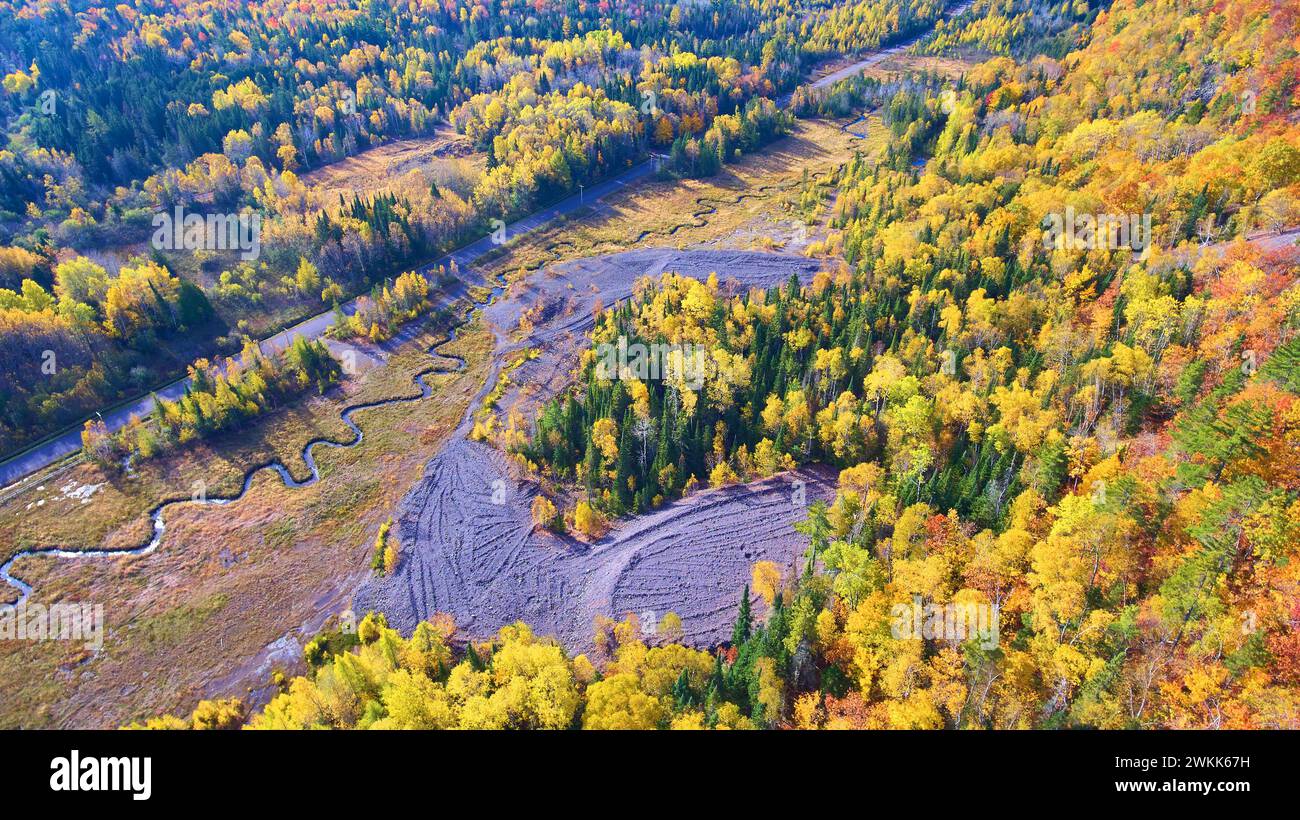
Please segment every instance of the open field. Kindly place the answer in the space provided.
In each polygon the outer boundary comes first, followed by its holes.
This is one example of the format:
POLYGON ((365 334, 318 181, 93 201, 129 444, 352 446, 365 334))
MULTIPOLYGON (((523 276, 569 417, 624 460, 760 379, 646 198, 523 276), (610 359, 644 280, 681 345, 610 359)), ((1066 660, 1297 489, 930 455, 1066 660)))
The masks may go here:
MULTIPOLYGON (((484 380, 492 337, 477 323, 439 351, 466 359, 464 370, 428 377, 434 398, 362 411, 356 417, 366 436, 360 447, 316 450, 322 481, 303 488, 287 488, 273 471, 261 471, 242 501, 219 507, 179 504, 167 508, 165 540, 154 554, 132 558, 76 560, 23 559, 13 571, 34 587, 33 602, 102 602, 106 621, 105 650, 93 653, 70 641, 7 643, 0 650, 0 674, 7 695, 0 703, 0 726, 113 726, 144 715, 190 706, 209 692, 238 693, 264 684, 275 664, 292 664, 301 641, 346 604, 347 593, 365 573, 370 543, 392 506, 418 478, 422 464, 455 425, 484 380)), ((111 477, 86 464, 60 476, 60 485, 24 494, 0 508, 0 538, 8 555, 18 546, 133 546, 148 538, 147 510, 166 497, 190 497, 192 481, 203 480, 210 498, 238 491, 245 466, 280 457, 298 480, 307 477, 300 453, 306 441, 323 435, 347 442, 353 435, 338 417, 342 407, 389 398, 419 395, 412 378, 432 367, 455 368, 455 360, 433 358, 425 351, 442 337, 423 331, 380 352, 388 366, 369 369, 331 393, 266 417, 231 440, 215 440, 136 469, 137 478, 111 477)))
POLYGON ((309 188, 311 201, 316 208, 332 208, 337 206, 339 196, 349 199, 355 194, 367 197, 383 193, 400 194, 407 185, 418 185, 426 189, 431 181, 461 190, 469 188, 485 166, 484 155, 475 152, 469 141, 444 123, 433 136, 397 140, 368 149, 356 155, 304 173, 299 178, 309 188))
POLYGON ((866 70, 867 76, 882 78, 899 73, 922 72, 933 73, 955 79, 980 64, 981 60, 975 57, 963 58, 929 55, 920 55, 907 52, 901 52, 889 56, 866 70))
POLYGON ((506 253, 484 264, 488 272, 513 276, 520 270, 535 270, 549 263, 645 247, 710 248, 757 248, 801 252, 803 244, 819 235, 817 226, 806 226, 795 205, 802 185, 828 176, 859 152, 872 157, 884 148, 884 131, 876 128, 866 141, 846 132, 839 123, 823 120, 800 120, 793 134, 733 163, 713 178, 645 181, 637 187, 609 196, 586 213, 519 238, 506 253))

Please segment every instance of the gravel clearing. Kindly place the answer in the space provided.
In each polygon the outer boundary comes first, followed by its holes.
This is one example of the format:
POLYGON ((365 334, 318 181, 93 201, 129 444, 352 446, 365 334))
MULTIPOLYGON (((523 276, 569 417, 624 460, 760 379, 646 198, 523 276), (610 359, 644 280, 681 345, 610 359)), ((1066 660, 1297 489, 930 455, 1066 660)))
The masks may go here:
MULTIPOLYGON (((385 611, 390 624, 406 633, 435 612, 450 612, 467 638, 487 638, 503 625, 522 619, 542 634, 554 634, 572 651, 591 648, 594 616, 650 613, 655 620, 671 611, 681 616, 685 643, 708 646, 728 639, 740 592, 754 561, 771 560, 793 572, 807 543, 791 526, 806 516, 806 504, 834 496, 834 472, 809 468, 751 484, 703 491, 639 517, 618 522, 602 540, 589 544, 567 536, 533 530, 528 508, 538 489, 496 448, 467 439, 473 407, 462 426, 428 464, 422 479, 400 504, 394 518, 401 545, 401 563, 391 576, 367 578, 354 597, 356 611, 385 611)), ((808 282, 820 263, 798 256, 757 252, 650 249, 579 260, 549 267, 483 311, 498 335, 497 361, 526 346, 542 352, 511 374, 515 384, 499 402, 532 417, 532 409, 564 386, 598 305, 608 307, 630 296, 638 279, 671 271, 701 279, 716 271, 724 290, 781 285, 793 274, 808 282), (539 304, 544 306, 527 338, 509 340, 525 311, 539 304)))

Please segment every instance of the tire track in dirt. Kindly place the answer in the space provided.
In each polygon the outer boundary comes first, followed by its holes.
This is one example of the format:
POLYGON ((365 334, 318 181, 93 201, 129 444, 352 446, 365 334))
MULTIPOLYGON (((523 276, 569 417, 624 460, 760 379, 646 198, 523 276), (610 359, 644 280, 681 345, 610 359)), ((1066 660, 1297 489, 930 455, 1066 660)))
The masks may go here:
MULTIPOLYGON (((614 526, 605 537, 591 543, 533 528, 529 509, 538 487, 502 451, 468 438, 467 430, 479 401, 474 401, 460 429, 428 463, 422 478, 397 508, 394 531, 401 545, 401 560, 392 574, 367 578, 353 600, 357 611, 384 611, 391 625, 407 633, 437 611, 451 614, 467 638, 485 638, 512 621, 524 620, 540 634, 554 634, 575 651, 591 646, 593 616, 675 612, 682 617, 684 640, 700 646, 725 641, 742 586, 754 561, 771 559, 793 573, 807 543, 792 527, 806 514, 806 504, 834 496, 834 475, 827 469, 806 469, 757 482, 704 491, 614 526)), ((689 251, 646 249, 567 262, 531 278, 482 312, 502 343, 495 353, 495 374, 510 356, 528 347, 540 351, 511 374, 527 387, 512 386, 501 395, 501 406, 529 412, 560 389, 584 345, 597 302, 609 307, 631 296, 639 278, 671 271, 703 280, 715 270, 725 290, 784 285, 791 275, 808 282, 821 263, 799 256, 748 251, 689 251), (522 339, 507 337, 528 307, 544 305, 543 316, 522 339)))

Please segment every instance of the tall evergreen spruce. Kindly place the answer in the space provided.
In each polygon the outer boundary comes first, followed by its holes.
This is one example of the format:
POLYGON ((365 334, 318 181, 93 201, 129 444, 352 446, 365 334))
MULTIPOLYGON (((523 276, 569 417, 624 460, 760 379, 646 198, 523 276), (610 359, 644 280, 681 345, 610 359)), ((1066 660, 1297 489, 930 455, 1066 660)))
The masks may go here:
POLYGON ((738 647, 746 642, 751 635, 752 627, 752 617, 750 600, 749 585, 745 584, 743 590, 737 617, 734 625, 731 642, 733 646, 738 647))

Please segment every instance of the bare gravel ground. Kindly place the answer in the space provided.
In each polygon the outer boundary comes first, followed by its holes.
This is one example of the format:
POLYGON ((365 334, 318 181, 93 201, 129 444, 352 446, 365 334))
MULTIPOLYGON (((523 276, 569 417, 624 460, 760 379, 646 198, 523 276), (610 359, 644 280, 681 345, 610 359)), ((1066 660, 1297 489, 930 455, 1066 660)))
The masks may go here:
MULTIPOLYGON (((827 470, 803 470, 754 483, 704 491, 640 517, 620 522, 602 539, 590 545, 566 536, 534 531, 528 509, 537 490, 498 449, 468 439, 469 415, 458 431, 428 464, 422 479, 400 504, 395 517, 403 558, 392 576, 368 578, 354 598, 355 609, 384 611, 392 625, 406 632, 437 611, 451 613, 467 638, 485 638, 503 625, 522 618, 541 634, 553 634, 575 652, 591 647, 594 616, 676 612, 681 618, 686 643, 712 645, 727 639, 742 586, 754 561, 771 560, 793 572, 807 543, 792 527, 806 515, 806 504, 833 496, 834 476, 827 470)), ((671 271, 703 279, 714 271, 725 288, 743 289, 784 284, 792 274, 807 282, 820 266, 817 261, 790 255, 755 252, 649 249, 572 261, 542 271, 483 311, 499 334, 498 361, 527 346, 542 354, 517 369, 501 406, 530 411, 562 387, 592 324, 593 309, 627 299, 639 278, 671 271), (530 332, 509 339, 525 310, 539 304, 544 307, 530 332)))

